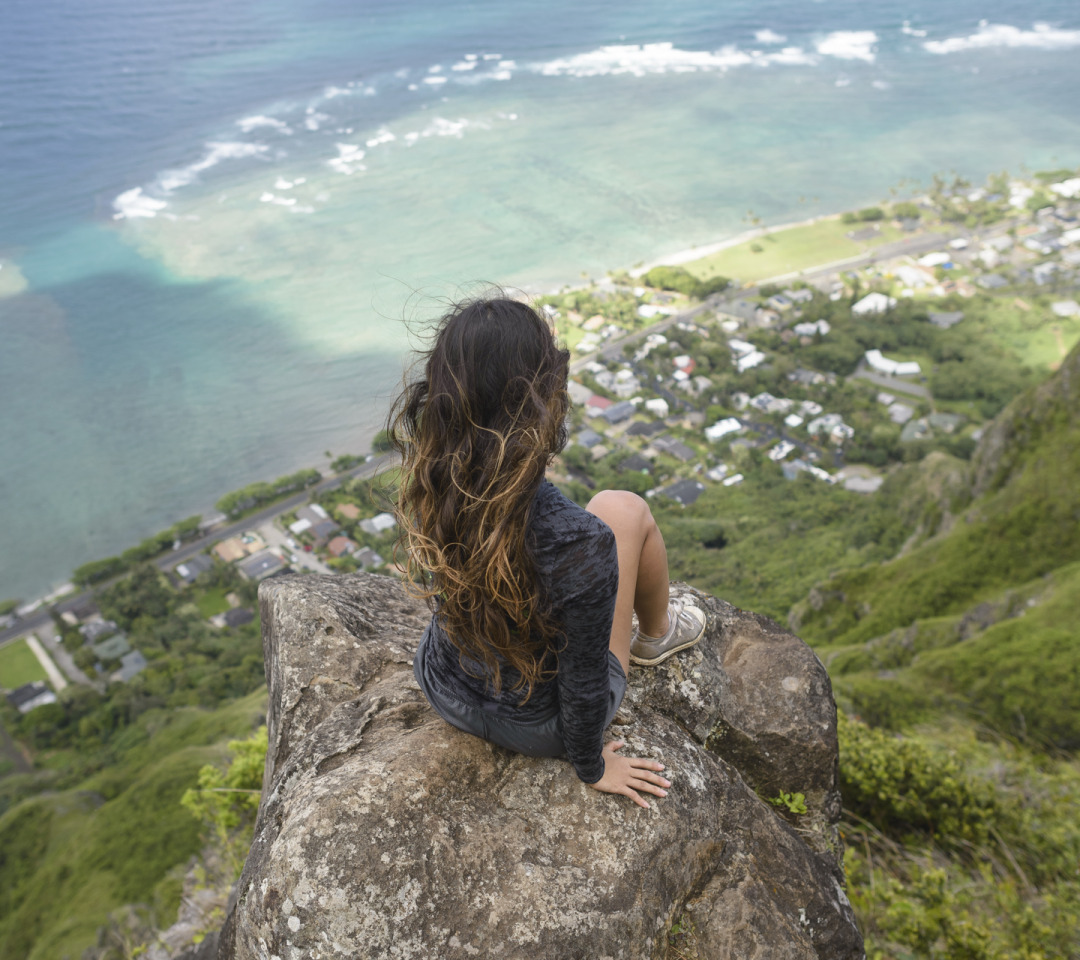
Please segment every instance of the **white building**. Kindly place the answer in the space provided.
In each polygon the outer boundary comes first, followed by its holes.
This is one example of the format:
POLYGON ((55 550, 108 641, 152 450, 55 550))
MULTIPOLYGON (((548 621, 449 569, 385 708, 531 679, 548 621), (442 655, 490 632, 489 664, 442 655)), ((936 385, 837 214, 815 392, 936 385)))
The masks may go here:
POLYGON ((921 373, 921 368, 917 362, 913 361, 904 362, 891 360, 883 356, 879 350, 874 349, 866 351, 865 358, 868 365, 876 372, 890 376, 904 376, 917 375, 921 373))
POLYGON ((743 425, 737 418, 731 417, 719 421, 710 427, 706 428, 704 432, 707 439, 711 441, 717 441, 726 435, 732 433, 737 433, 743 429, 743 425))
POLYGON ((858 316, 883 313, 897 304, 895 299, 879 292, 871 292, 861 299, 852 306, 852 313, 858 316))
POLYGON ((666 400, 662 398, 655 398, 646 401, 644 406, 647 411, 661 418, 667 417, 669 412, 669 406, 666 400))
POLYGON ((766 358, 765 354, 757 350, 752 350, 754 351, 739 358, 736 363, 737 370, 741 373, 760 365, 766 358))
POLYGON ((796 334, 800 336, 813 336, 819 333, 823 336, 829 333, 831 326, 826 320, 823 319, 811 322, 805 322, 794 325, 793 329, 796 334))

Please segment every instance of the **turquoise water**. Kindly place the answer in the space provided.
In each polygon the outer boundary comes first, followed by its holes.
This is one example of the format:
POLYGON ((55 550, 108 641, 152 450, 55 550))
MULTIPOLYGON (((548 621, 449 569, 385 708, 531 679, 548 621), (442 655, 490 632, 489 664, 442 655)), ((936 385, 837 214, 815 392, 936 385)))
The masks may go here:
POLYGON ((172 0, 153 6, 110 0, 56 13, 56 4, 17 3, 0 49, 0 166, 0 411, 0 598, 40 594, 81 562, 114 552, 185 515, 208 511, 223 491, 367 446, 401 371, 408 321, 482 280, 541 290, 726 237, 744 229, 748 209, 773 224, 873 202, 900 182, 954 169, 977 179, 994 170, 1080 164, 1080 17, 1062 0, 1032 4, 1022 17, 1005 4, 851 3, 634 4, 478 3, 458 10, 428 2, 348 4, 340 0, 223 5, 204 0, 172 0))

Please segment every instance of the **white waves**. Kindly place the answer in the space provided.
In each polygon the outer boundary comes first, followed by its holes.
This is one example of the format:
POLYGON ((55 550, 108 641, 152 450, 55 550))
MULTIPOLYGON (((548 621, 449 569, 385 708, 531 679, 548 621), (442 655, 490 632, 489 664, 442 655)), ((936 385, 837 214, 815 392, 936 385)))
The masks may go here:
POLYGON ((367 170, 362 161, 365 156, 365 151, 357 145, 337 143, 336 147, 338 151, 338 156, 326 162, 330 167, 340 173, 351 176, 355 172, 367 170))
POLYGON ((123 192, 112 202, 115 210, 114 219, 153 218, 168 206, 162 195, 167 196, 177 189, 193 183, 199 175, 225 160, 260 157, 267 153, 269 149, 265 144, 245 142, 208 142, 206 146, 206 151, 201 159, 183 168, 163 171, 158 177, 154 189, 157 196, 147 195, 141 187, 123 192))
POLYGON ((228 159, 241 159, 262 156, 270 150, 266 144, 242 142, 210 142, 206 144, 207 151, 199 161, 182 168, 164 171, 159 175, 157 184, 159 189, 166 194, 195 181, 199 174, 228 159))
POLYGON ((261 115, 257 115, 236 120, 236 124, 244 134, 256 129, 263 128, 269 128, 290 136, 294 132, 284 121, 272 117, 261 115))
POLYGON ((723 72, 732 68, 750 65, 767 66, 775 63, 811 65, 816 62, 815 58, 798 47, 788 47, 776 53, 765 54, 759 51, 743 51, 734 46, 727 46, 715 51, 696 51, 677 48, 669 42, 639 45, 608 45, 595 50, 534 65, 531 69, 544 76, 592 77, 614 75, 631 75, 641 77, 653 74, 676 73, 723 72))
POLYGON ((143 192, 142 188, 136 187, 121 194, 114 199, 113 204, 115 210, 114 219, 154 218, 159 212, 167 207, 167 202, 147 196, 143 192))
POLYGON ((996 48, 1031 48, 1045 50, 1061 50, 1080 46, 1080 30, 1056 28, 1046 23, 1035 23, 1030 31, 1006 24, 991 24, 983 20, 974 34, 937 41, 927 41, 923 45, 928 52, 941 55, 972 50, 996 48))
POLYGON ((833 31, 814 45, 819 54, 845 60, 860 60, 871 63, 875 60, 878 37, 874 31, 860 30, 862 31, 833 31))

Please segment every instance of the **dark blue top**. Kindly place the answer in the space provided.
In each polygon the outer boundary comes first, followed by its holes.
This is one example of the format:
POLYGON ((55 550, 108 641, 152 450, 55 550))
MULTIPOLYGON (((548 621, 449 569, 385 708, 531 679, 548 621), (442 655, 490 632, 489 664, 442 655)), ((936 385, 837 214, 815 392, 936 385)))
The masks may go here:
POLYGON ((565 646, 556 656, 553 652, 545 666, 558 667, 555 678, 536 685, 529 701, 521 705, 522 691, 513 689, 521 674, 506 663, 501 664, 501 691, 496 695, 482 665, 462 657, 434 615, 426 633, 428 644, 424 665, 425 681, 448 696, 497 716, 525 723, 542 722, 560 713, 566 753, 582 781, 593 784, 603 776, 602 737, 609 701, 609 645, 618 581, 618 564, 614 534, 602 520, 566 498, 552 483, 543 480, 533 500, 529 529, 537 575, 552 612, 566 638, 565 646))

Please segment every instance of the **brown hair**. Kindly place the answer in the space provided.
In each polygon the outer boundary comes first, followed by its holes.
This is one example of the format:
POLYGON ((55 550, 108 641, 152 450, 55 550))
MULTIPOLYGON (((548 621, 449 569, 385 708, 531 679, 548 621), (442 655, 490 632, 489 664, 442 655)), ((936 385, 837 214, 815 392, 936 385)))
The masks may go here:
POLYGON ((462 658, 481 665, 496 692, 502 688, 501 664, 509 665, 520 675, 512 690, 523 689, 526 702, 536 684, 550 676, 543 663, 562 638, 538 583, 528 532, 531 504, 549 462, 566 443, 568 351, 559 347, 547 322, 529 305, 502 297, 457 303, 439 322, 431 347, 421 355, 422 374, 407 384, 391 409, 388 421, 389 440, 402 456, 402 480, 396 506, 411 592, 427 600, 462 658))

